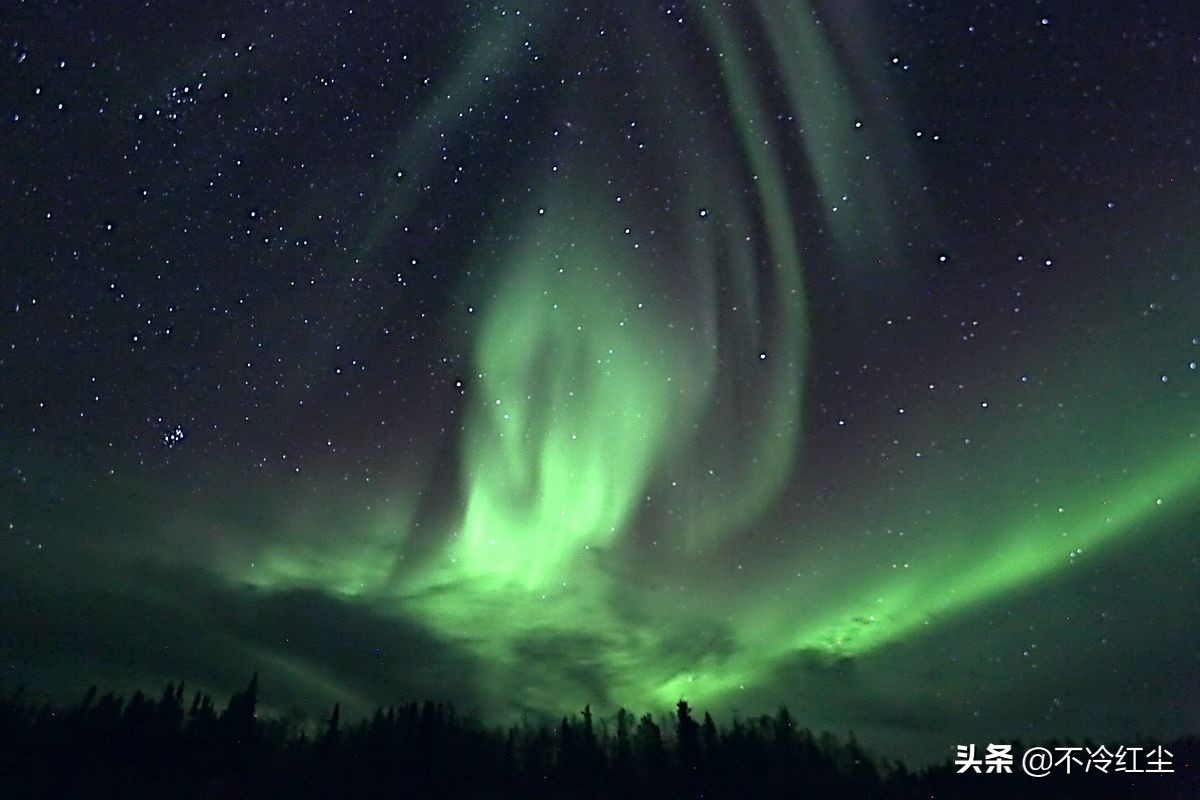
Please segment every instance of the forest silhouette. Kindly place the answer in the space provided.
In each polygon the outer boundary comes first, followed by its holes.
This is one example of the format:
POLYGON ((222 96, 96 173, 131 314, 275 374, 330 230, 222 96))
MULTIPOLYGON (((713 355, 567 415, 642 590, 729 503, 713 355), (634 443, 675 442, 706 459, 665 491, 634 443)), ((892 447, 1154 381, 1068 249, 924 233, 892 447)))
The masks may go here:
POLYGON ((127 699, 90 689, 80 703, 66 710, 26 700, 21 689, 0 698, 0 797, 23 798, 760 798, 1200 798, 1196 769, 1200 738, 1188 737, 1171 742, 1173 774, 1073 773, 1034 779, 1020 773, 1019 757, 1013 774, 960 774, 950 761, 913 771, 898 761, 873 757, 854 739, 814 733, 798 724, 787 709, 718 726, 708 712, 700 716, 682 699, 671 716, 635 715, 623 710, 600 719, 588 706, 552 725, 525 723, 505 728, 489 726, 442 703, 423 702, 378 709, 370 718, 347 724, 338 705, 319 723, 260 714, 258 674, 220 710, 207 692, 187 693, 183 684, 168 684, 157 698, 138 691, 127 699))

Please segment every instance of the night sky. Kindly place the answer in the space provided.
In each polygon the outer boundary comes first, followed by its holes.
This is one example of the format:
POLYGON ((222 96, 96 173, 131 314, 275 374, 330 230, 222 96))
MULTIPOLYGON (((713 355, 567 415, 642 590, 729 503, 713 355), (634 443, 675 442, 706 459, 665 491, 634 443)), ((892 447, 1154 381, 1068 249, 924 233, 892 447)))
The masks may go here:
POLYGON ((174 681, 227 694, 259 670, 268 711, 320 714, 338 700, 353 714, 405 699, 447 699, 490 720, 616 707, 667 711, 680 697, 724 720, 787 706, 805 726, 855 735, 878 752, 917 759, 950 757, 955 744, 1071 735, 1115 743, 1200 729, 1200 15, 1185 2, 632 2, 9 2, 0 22, 0 687, 71 703, 92 683, 125 691, 174 681))

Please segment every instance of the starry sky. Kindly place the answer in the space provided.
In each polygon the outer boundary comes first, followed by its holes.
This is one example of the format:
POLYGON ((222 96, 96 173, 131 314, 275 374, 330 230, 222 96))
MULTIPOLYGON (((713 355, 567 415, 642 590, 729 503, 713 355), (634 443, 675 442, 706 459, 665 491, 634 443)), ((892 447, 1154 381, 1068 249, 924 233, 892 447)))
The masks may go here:
POLYGON ((6 3, 0 40, 0 684, 71 702, 91 683, 125 690, 179 680, 223 694, 260 671, 268 708, 316 713, 338 700, 355 713, 408 698, 442 698, 496 721, 583 708, 665 710, 681 697, 723 719, 788 707, 806 726, 846 733, 891 756, 944 759, 958 742, 1079 735, 1112 742, 1200 729, 1200 109, 1200 17, 1171 2, 575 2, 205 2, 113 6, 76 2, 6 3))

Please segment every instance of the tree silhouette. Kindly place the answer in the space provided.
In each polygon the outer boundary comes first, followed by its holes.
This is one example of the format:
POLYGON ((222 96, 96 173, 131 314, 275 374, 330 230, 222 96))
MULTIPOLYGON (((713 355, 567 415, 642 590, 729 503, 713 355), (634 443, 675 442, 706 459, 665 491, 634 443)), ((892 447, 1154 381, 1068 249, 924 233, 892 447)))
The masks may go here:
POLYGON ((489 728, 446 705, 429 702, 377 709, 368 719, 346 724, 340 704, 316 727, 294 714, 260 720, 258 675, 232 697, 219 717, 209 694, 197 690, 185 712, 184 685, 172 683, 155 695, 136 691, 128 700, 90 688, 78 705, 63 711, 25 701, 20 690, 0 699, 0 797, 235 797, 674 798, 804 797, 809 798, 1008 798, 1195 798, 1195 765, 1200 754, 1200 739, 1186 737, 1164 745, 1174 756, 1177 774, 1153 775, 1078 773, 1036 781, 1017 775, 959 775, 949 762, 915 771, 899 763, 876 761, 852 735, 846 740, 802 728, 784 707, 774 716, 737 719, 723 729, 707 712, 699 724, 690 705, 682 699, 676 705, 673 725, 658 724, 650 713, 637 718, 622 708, 611 718, 596 717, 590 704, 551 728, 527 721, 508 729, 489 728))

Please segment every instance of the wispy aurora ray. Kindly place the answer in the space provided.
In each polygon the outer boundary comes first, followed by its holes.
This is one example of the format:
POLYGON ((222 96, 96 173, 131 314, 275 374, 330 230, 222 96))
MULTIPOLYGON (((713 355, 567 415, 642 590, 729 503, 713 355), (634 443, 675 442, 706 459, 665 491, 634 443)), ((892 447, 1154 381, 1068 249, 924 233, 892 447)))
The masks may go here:
MULTIPOLYGON (((537 173, 535 190, 521 200, 511 245, 475 255, 491 274, 470 344, 473 373, 459 455, 460 508, 435 554, 397 564, 406 536, 392 525, 377 525, 355 554, 335 553, 319 566, 300 549, 266 558, 252 579, 266 588, 306 585, 349 596, 420 623, 477 656, 495 700, 538 709, 610 702, 659 705, 684 697, 709 705, 762 681, 797 657, 852 658, 873 652, 1070 567, 1075 555, 1131 538, 1195 499, 1200 473, 1196 452, 1163 433, 1151 457, 1130 459, 1145 443, 1127 441, 1126 453, 1083 449, 1047 415, 1029 423, 1035 439, 983 426, 978 483, 957 484, 958 465, 931 469, 895 488, 864 483, 880 496, 848 499, 834 511, 777 502, 803 476, 803 378, 810 354, 801 217, 813 205, 856 271, 893 240, 887 180, 866 168, 860 144, 848 144, 859 103, 827 37, 804 3, 779 9, 762 2, 750 21, 769 47, 750 49, 742 19, 712 7, 697 12, 705 72, 684 96, 664 97, 648 74, 641 87, 654 102, 641 127, 669 133, 647 145, 670 190, 657 195, 644 176, 589 154, 537 173), (714 580, 743 540, 768 528, 785 541, 765 564, 749 558, 750 589, 714 580), (793 108, 794 121, 781 121, 763 95, 777 83, 793 108), (1030 489, 1014 488, 1031 465, 1045 465, 1047 477, 1030 489), (788 152, 784 132, 803 144, 802 154, 788 152), (892 526, 908 536, 861 536, 892 526), (1091 458, 1103 463, 1095 475, 1077 469, 1091 458), (706 110, 683 118, 680 107, 706 110)), ((440 122, 449 128, 482 95, 482 75, 510 57, 476 48, 413 135, 422 148, 440 122)), ((601 130, 607 109, 589 103, 586 86, 564 93, 561 111, 585 129, 601 130)), ((696 69, 696 49, 654 41, 664 71, 696 69)), ((1085 418, 1114 442, 1123 441, 1119 416, 1100 409, 1085 418)), ((1115 384, 1096 387, 1118 406, 1136 401, 1115 384)), ((1162 430, 1194 420, 1195 412, 1181 405, 1162 430)), ((390 216, 418 199, 404 186, 390 216)), ((373 249, 387 232, 383 223, 367 239, 373 249)), ((591 149, 625 146, 615 138, 591 149)))

